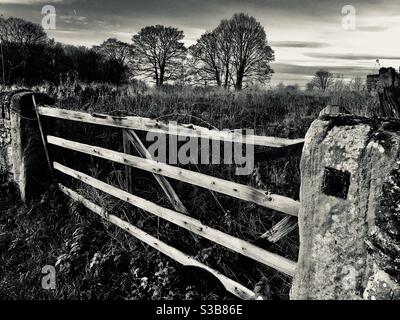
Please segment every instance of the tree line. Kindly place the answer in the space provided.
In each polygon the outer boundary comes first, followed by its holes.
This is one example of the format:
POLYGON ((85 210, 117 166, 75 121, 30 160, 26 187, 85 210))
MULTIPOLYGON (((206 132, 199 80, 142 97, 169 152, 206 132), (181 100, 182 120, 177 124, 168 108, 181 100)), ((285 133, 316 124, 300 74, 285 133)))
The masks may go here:
POLYGON ((159 25, 145 27, 132 37, 132 43, 126 43, 113 38, 108 39, 99 45, 88 48, 62 44, 49 39, 42 26, 19 18, 0 18, 0 36, 1 82, 6 85, 18 84, 30 86, 48 82, 57 85, 67 78, 87 82, 106 82, 118 85, 137 79, 141 79, 153 82, 157 86, 162 86, 167 83, 179 83, 189 85, 214 86, 239 90, 247 86, 267 83, 273 72, 269 63, 274 60, 274 52, 269 45, 264 27, 253 17, 243 13, 237 13, 232 18, 222 20, 214 30, 205 32, 196 43, 188 48, 183 44, 184 33, 176 28, 159 25))

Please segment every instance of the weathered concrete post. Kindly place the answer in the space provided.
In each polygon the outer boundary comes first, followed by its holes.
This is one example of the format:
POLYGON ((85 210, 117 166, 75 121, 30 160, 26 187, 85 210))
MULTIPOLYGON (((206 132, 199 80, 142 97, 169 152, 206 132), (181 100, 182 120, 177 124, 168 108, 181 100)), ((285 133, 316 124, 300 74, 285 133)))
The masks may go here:
POLYGON ((300 248, 298 266, 292 289, 292 299, 400 299, 400 120, 381 120, 357 117, 351 115, 339 114, 337 115, 321 115, 312 125, 307 133, 301 161, 301 207, 299 215, 300 248))
MULTIPOLYGON (((33 108, 32 98, 33 92, 25 90, 19 90, 19 91, 3 93, 1 97, 2 114, 0 118, 0 172, 5 179, 17 183, 21 198, 24 201, 37 194, 43 190, 44 184, 49 181, 48 176, 48 166, 44 156, 44 152, 39 130, 35 112, 33 108)), ((35 94, 36 101, 52 104, 55 102, 47 96, 42 94, 35 94)))

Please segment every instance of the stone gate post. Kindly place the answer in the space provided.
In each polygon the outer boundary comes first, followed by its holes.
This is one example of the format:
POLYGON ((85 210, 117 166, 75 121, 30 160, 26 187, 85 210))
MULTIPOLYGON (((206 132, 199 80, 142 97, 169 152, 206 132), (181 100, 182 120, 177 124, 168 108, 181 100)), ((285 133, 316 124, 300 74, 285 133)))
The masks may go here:
MULTIPOLYGON (((18 187, 21 198, 24 201, 41 192, 48 181, 48 166, 45 159, 44 151, 35 112, 33 106, 32 98, 33 92, 28 90, 20 90, 16 91, 3 93, 0 95, 1 103, 0 130, 0 173, 5 181, 11 182, 15 182, 18 187)), ((43 94, 35 94, 36 101, 48 104, 53 104, 54 100, 43 94)))
POLYGON ((311 126, 307 134, 301 161, 301 189, 300 193, 301 207, 299 215, 300 248, 298 265, 292 288, 291 299, 399 299, 400 263, 400 120, 395 120, 362 118, 351 115, 339 114, 337 115, 321 115, 311 126))

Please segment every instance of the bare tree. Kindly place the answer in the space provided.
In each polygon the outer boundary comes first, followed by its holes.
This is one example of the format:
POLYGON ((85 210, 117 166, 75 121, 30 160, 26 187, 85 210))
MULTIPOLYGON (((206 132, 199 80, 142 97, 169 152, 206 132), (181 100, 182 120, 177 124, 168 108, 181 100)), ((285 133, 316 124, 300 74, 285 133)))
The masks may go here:
POLYGON ((10 81, 12 75, 19 71, 21 73, 26 67, 28 59, 29 59, 36 55, 38 50, 34 50, 40 46, 44 46, 50 42, 42 26, 19 18, 12 17, 5 19, 0 16, 1 67, 2 71, 2 80, 3 84, 7 83, 6 78, 10 81))
POLYGON ((315 73, 314 77, 311 82, 313 86, 323 91, 325 91, 331 86, 334 84, 334 78, 335 78, 334 74, 326 70, 320 69, 315 73))
POLYGON ((127 65, 131 62, 132 56, 132 47, 127 43, 118 40, 114 38, 110 38, 106 40, 99 46, 94 46, 93 49, 108 60, 112 60, 117 62, 123 65, 127 65))
POLYGON ((194 60, 194 67, 198 76, 204 81, 211 81, 226 88, 233 84, 237 90, 242 90, 243 84, 258 83, 264 83, 268 81, 273 71, 270 67, 270 63, 274 58, 274 52, 268 44, 266 34, 264 28, 254 18, 242 13, 234 15, 230 20, 222 20, 217 28, 210 32, 203 34, 197 43, 190 48, 190 53, 194 60))
POLYGON ((218 87, 221 87, 222 83, 222 79, 223 65, 221 59, 221 54, 219 45, 218 41, 218 37, 215 31, 211 32, 207 32, 201 36, 197 43, 189 48, 189 52, 193 59, 192 62, 192 67, 195 73, 201 80, 206 82, 211 81, 215 82, 218 87))
POLYGON ((231 58, 232 48, 231 37, 229 29, 227 26, 229 20, 222 20, 219 26, 211 32, 207 32, 201 36, 197 43, 190 48, 190 53, 193 59, 193 67, 198 78, 205 83, 213 82, 219 87, 223 86, 226 90, 234 80, 233 79, 231 69, 231 58))
POLYGON ((32 45, 37 44, 45 44, 48 40, 47 36, 42 26, 19 18, 11 17, 6 19, 0 17, 0 39, 2 43, 10 43, 17 44, 19 47, 32 45))
POLYGON ((154 79, 157 86, 163 85, 166 81, 175 79, 179 73, 180 67, 185 57, 186 48, 182 42, 180 42, 184 37, 183 31, 180 31, 175 28, 157 25, 155 26, 149 26, 144 28, 132 38, 135 57, 135 64, 139 73, 140 74, 154 79))
POLYGON ((232 75, 232 70, 231 61, 233 49, 233 44, 231 40, 231 31, 229 27, 229 20, 222 20, 219 25, 216 29, 215 32, 217 36, 218 41, 218 45, 220 53, 220 59, 223 66, 223 75, 224 81, 223 85, 226 90, 230 84, 234 83, 234 79, 232 75))
POLYGON ((108 75, 111 82, 119 84, 128 80, 133 74, 133 53, 132 46, 127 43, 118 40, 114 38, 109 38, 100 45, 98 46, 94 46, 93 50, 101 56, 104 61, 105 71, 108 75))
POLYGON ((234 73, 234 81, 236 90, 241 90, 244 82, 251 83, 256 82, 263 83, 268 82, 273 71, 270 66, 270 62, 274 60, 274 53, 268 43, 265 31, 263 27, 255 18, 243 13, 239 13, 234 15, 230 20, 221 22, 219 28, 223 30, 226 35, 225 41, 228 45, 231 58, 230 60, 232 72, 234 73))

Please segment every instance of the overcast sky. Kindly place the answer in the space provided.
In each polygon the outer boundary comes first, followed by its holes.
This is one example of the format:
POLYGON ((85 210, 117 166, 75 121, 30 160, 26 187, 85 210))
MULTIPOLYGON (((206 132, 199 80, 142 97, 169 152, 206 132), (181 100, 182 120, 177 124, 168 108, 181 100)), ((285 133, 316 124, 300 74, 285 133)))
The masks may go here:
POLYGON ((44 4, 51 4, 56 8, 57 25, 56 30, 48 30, 49 36, 60 42, 79 45, 91 46, 97 44, 111 36, 130 43, 131 36, 147 25, 161 24, 177 27, 185 32, 185 42, 188 46, 194 43, 202 33, 217 26, 221 18, 229 18, 236 12, 245 12, 253 16, 264 25, 270 44, 275 51, 276 59, 272 66, 276 72, 273 77, 273 84, 283 81, 288 84, 297 83, 304 85, 318 68, 326 68, 347 78, 358 76, 364 76, 377 70, 378 66, 375 60, 379 58, 382 66, 400 66, 400 0, 392 0, 227 0, 66 0, 0 0, 0 14, 19 17, 39 23, 42 19, 41 10, 44 4), (352 5, 356 10, 356 30, 345 30, 342 26, 342 9, 343 5, 352 5))

